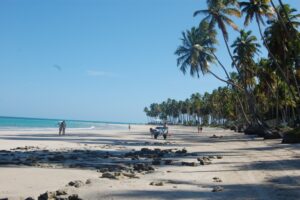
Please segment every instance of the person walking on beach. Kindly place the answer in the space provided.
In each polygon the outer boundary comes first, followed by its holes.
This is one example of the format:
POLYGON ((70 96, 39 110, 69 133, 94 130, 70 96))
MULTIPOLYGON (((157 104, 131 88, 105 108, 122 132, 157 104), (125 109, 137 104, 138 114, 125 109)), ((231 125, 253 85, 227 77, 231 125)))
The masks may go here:
POLYGON ((131 125, 129 123, 128 128, 129 132, 131 129, 131 125))
POLYGON ((65 135, 66 124, 65 120, 64 120, 60 122, 59 125, 59 135, 65 135))
POLYGON ((61 135, 62 131, 62 121, 60 122, 58 122, 59 130, 59 137, 61 135))
POLYGON ((202 132, 202 128, 199 124, 198 127, 198 133, 202 132))
POLYGON ((65 135, 66 124, 65 119, 62 123, 62 135, 65 135))

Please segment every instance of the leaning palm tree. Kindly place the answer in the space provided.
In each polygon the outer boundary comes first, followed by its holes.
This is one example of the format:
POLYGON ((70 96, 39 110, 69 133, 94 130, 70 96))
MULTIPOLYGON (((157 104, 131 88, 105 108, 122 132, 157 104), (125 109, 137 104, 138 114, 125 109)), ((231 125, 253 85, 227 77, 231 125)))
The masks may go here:
POLYGON ((177 65, 180 66, 180 70, 185 74, 189 66, 190 68, 190 75, 193 76, 197 75, 198 78, 201 71, 203 75, 204 74, 207 73, 209 68, 209 63, 213 62, 215 58, 211 54, 212 51, 215 51, 206 40, 205 42, 203 38, 199 33, 199 29, 194 27, 192 29, 182 33, 182 45, 178 47, 175 53, 178 57, 177 61, 177 65))
MULTIPOLYGON (((212 75, 219 80, 228 84, 235 88, 240 89, 242 88, 230 79, 227 80, 220 77, 210 70, 210 66, 215 63, 215 54, 214 56, 215 49, 213 46, 215 41, 211 34, 211 30, 208 29, 207 22, 203 21, 198 28, 192 28, 192 29, 182 33, 182 45, 180 45, 174 53, 178 56, 177 60, 177 64, 180 68, 181 71, 185 74, 189 70, 191 76, 195 76, 199 77, 200 73, 204 74, 208 73, 212 75), (206 36, 211 35, 210 38, 206 36)), ((248 122, 244 109, 242 109, 246 120, 248 122)), ((240 106, 243 106, 240 101, 240 106)))
POLYGON ((241 17, 241 13, 237 7, 237 1, 233 0, 207 0, 207 2, 208 8, 204 10, 199 10, 195 12, 194 11, 194 16, 196 16, 200 14, 206 15, 204 19, 201 21, 205 21, 209 23, 210 30, 211 29, 212 29, 217 25, 220 30, 221 30, 224 41, 228 52, 233 62, 233 58, 228 42, 229 38, 228 33, 226 26, 227 25, 228 25, 238 32, 238 27, 230 17, 231 16, 241 17))
POLYGON ((194 27, 192 29, 182 33, 182 45, 180 45, 174 53, 178 56, 177 61, 177 65, 184 74, 189 70, 191 76, 195 76, 200 77, 200 73, 204 74, 208 73, 212 75, 219 80, 228 84, 233 84, 231 81, 223 79, 210 70, 210 65, 215 63, 215 57, 213 53, 215 52, 215 48, 213 47, 213 43, 214 39, 206 36, 210 33, 209 29, 204 29, 206 22, 203 22, 198 29, 194 27))

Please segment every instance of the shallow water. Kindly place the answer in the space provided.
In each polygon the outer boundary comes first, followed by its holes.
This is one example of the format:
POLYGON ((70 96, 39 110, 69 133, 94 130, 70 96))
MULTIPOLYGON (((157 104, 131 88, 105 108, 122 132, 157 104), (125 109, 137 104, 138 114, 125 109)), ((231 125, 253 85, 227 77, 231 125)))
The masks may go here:
MULTIPOLYGON (((11 117, 0 117, 0 130, 7 129, 11 130, 11 129, 15 130, 18 129, 27 130, 25 129, 53 128, 57 128, 59 123, 63 119, 49 119, 33 118, 11 117)), ((76 120, 66 120, 67 126, 67 128, 86 129, 123 129, 127 128, 127 123, 115 122, 86 121, 76 120)))

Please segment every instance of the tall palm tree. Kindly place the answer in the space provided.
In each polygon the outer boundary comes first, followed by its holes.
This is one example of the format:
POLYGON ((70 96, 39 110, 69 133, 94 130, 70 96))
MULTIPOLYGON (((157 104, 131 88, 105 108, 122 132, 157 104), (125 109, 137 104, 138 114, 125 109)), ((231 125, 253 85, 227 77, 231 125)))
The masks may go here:
POLYGON ((240 30, 240 35, 234 42, 231 46, 235 50, 233 51, 234 55, 233 57, 237 66, 241 72, 241 77, 245 83, 245 89, 250 89, 248 88, 254 85, 254 75, 256 63, 255 64, 254 58, 260 51, 259 52, 260 45, 257 41, 257 39, 254 35, 253 36, 251 31, 240 30))
POLYGON ((189 70, 191 76, 195 76, 199 77, 201 72, 204 76, 204 74, 208 73, 212 75, 219 80, 228 84, 234 84, 230 81, 222 78, 210 70, 210 66, 215 63, 215 57, 213 53, 215 52, 215 48, 213 46, 215 40, 210 37, 206 37, 211 33, 209 29, 204 29, 206 22, 203 22, 198 29, 194 27, 192 29, 182 33, 182 45, 180 45, 174 53, 178 56, 177 61, 177 66, 179 66, 181 71, 185 74, 189 70))
POLYGON ((269 27, 265 30, 265 34, 266 42, 270 48, 272 53, 282 67, 286 75, 289 79, 292 84, 293 80, 297 91, 299 95, 300 93, 298 81, 294 72, 295 70, 299 70, 298 63, 298 57, 300 54, 299 48, 300 46, 300 41, 297 37, 298 33, 299 33, 297 29, 300 25, 299 18, 300 18, 300 14, 293 14, 297 11, 288 5, 284 5, 284 8, 280 7, 276 8, 278 15, 282 16, 279 21, 278 17, 268 21, 269 27), (287 15, 286 17, 285 12, 287 15))
MULTIPOLYGON (((276 58, 273 54, 263 34, 262 28, 261 25, 265 25, 263 17, 267 17, 270 18, 274 16, 274 11, 270 5, 269 6, 270 0, 248 0, 250 1, 246 1, 240 2, 240 6, 242 10, 242 13, 245 13, 246 15, 244 23, 245 25, 249 25, 250 22, 255 18, 256 21, 259 29, 259 32, 263 41, 265 47, 267 48, 269 55, 274 63, 274 64, 278 69, 284 78, 287 83, 290 84, 290 82, 283 69, 279 64, 276 58)), ((297 99, 296 95, 294 94, 292 89, 290 87, 290 92, 293 93, 294 98, 297 99)), ((298 93, 299 97, 300 93, 298 93)))
POLYGON ((253 35, 251 35, 252 31, 247 31, 241 30, 240 32, 240 36, 235 40, 231 47, 234 48, 234 52, 233 50, 234 56, 234 60, 240 72, 240 75, 248 104, 250 113, 252 117, 252 120, 256 120, 257 115, 257 111, 255 108, 255 99, 253 93, 254 88, 255 84, 255 76, 256 64, 254 60, 255 56, 259 53, 260 44, 257 42, 257 38, 253 35))
POLYGON ((212 51, 216 51, 213 49, 214 48, 209 46, 210 44, 201 37, 199 33, 199 29, 198 29, 194 27, 189 31, 188 29, 187 31, 182 33, 182 45, 178 47, 175 53, 178 57, 177 61, 177 65, 180 66, 180 70, 185 74, 189 66, 190 68, 190 75, 193 76, 197 75, 198 78, 201 71, 204 74, 208 72, 209 67, 209 63, 210 63, 214 62, 214 58, 211 54, 212 51))
POLYGON ((229 39, 228 32, 226 26, 227 25, 228 25, 238 32, 238 27, 230 17, 231 16, 241 17, 241 13, 237 7, 237 1, 233 0, 207 0, 207 2, 208 8, 204 10, 199 10, 195 12, 194 13, 194 17, 201 14, 206 15, 204 19, 201 21, 205 21, 209 23, 210 30, 211 29, 212 29, 217 25, 220 30, 221 30, 224 41, 228 52, 233 62, 233 57, 229 47, 228 41, 229 39))

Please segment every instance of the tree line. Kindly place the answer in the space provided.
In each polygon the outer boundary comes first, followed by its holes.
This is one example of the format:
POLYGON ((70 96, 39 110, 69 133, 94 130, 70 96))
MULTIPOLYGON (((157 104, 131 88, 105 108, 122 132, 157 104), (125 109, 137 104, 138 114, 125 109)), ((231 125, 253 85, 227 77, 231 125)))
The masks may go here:
POLYGON ((220 125, 224 125, 227 120, 233 121, 238 120, 240 114, 238 108, 234 102, 235 102, 234 94, 226 87, 219 87, 218 89, 214 90, 210 93, 206 92, 202 95, 198 93, 193 94, 188 98, 184 100, 167 99, 161 103, 152 103, 149 107, 145 107, 144 110, 148 118, 148 122, 153 123, 160 123, 167 122, 170 124, 199 125, 197 124, 206 125, 211 124, 220 125))
POLYGON ((151 104, 149 108, 145 108, 146 115, 151 118, 167 119, 177 123, 192 122, 202 122, 223 123, 227 121, 236 121, 252 126, 259 126, 264 129, 269 128, 265 121, 273 119, 275 126, 286 124, 293 126, 299 123, 300 109, 300 45, 299 20, 300 16, 295 9, 281 0, 277 2, 270 0, 250 0, 246 1, 228 0, 206 0, 207 8, 193 12, 195 17, 202 17, 197 26, 182 32, 181 43, 175 51, 177 58, 177 65, 184 74, 188 73, 192 76, 200 78, 200 75, 210 74, 218 80, 226 83, 226 87, 221 87, 215 90, 211 94, 207 93, 201 95, 195 94, 185 101, 177 101, 169 99, 161 104, 151 104), (231 66, 225 66, 216 54, 218 41, 216 37, 220 33, 227 50, 228 57, 231 61, 231 66), (255 23, 258 27, 259 35, 254 35, 251 30, 247 30, 248 24, 255 23), (228 27, 239 32, 239 36, 231 42, 228 27), (238 27, 235 22, 234 18, 244 18, 244 27, 238 27), (222 68, 224 74, 220 76, 213 71, 218 67, 222 68), (263 57, 261 53, 263 47, 267 52, 267 57, 263 57))

